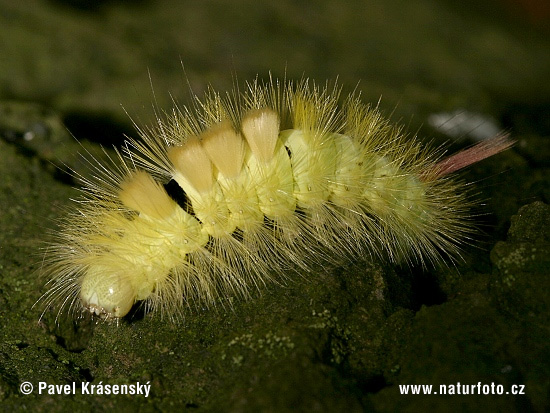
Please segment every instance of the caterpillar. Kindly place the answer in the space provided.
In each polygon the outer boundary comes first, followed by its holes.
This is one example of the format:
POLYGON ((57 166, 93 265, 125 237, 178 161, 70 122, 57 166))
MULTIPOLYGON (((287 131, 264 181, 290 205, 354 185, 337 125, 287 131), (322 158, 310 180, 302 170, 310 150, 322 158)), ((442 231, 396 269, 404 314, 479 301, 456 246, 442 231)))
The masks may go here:
POLYGON ((312 263, 335 262, 344 256, 375 255, 396 262, 436 263, 459 258, 462 245, 476 233, 469 211, 472 204, 463 183, 453 177, 453 172, 508 148, 512 143, 505 134, 443 159, 441 150, 425 148, 354 94, 341 101, 341 86, 320 86, 305 79, 295 82, 270 78, 269 82, 251 81, 242 92, 237 89, 222 96, 210 88, 202 99, 195 96, 190 106, 175 106, 172 111, 158 116, 155 125, 144 128, 137 126, 140 139, 129 139, 110 161, 111 166, 93 162, 93 177, 81 179, 83 193, 75 209, 66 216, 49 247, 43 271, 49 278, 47 291, 41 298, 46 308, 57 305, 60 310, 86 310, 104 319, 121 319, 138 302, 171 318, 190 305, 214 305, 221 297, 247 297, 252 290, 285 276, 294 268, 308 269, 312 263))

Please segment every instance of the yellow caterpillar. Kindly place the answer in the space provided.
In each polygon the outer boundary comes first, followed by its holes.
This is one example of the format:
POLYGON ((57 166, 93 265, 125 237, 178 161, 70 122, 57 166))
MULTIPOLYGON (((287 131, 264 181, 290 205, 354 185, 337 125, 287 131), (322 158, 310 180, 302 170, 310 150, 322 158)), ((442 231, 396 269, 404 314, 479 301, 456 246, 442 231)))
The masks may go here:
POLYGON ((507 148, 512 143, 502 136, 442 160, 435 151, 425 149, 352 95, 339 105, 339 90, 311 86, 307 80, 295 84, 272 80, 264 85, 257 81, 248 84, 245 92, 221 96, 211 91, 192 108, 176 108, 149 130, 140 130, 141 140, 130 140, 117 168, 96 167, 96 176, 83 182, 84 195, 75 212, 67 216, 46 260, 46 273, 50 276, 49 289, 42 299, 49 305, 61 303, 59 310, 84 308, 107 319, 124 317, 136 302, 144 300, 147 309, 173 315, 192 303, 214 303, 221 296, 244 296, 273 277, 285 273, 289 266, 307 268, 312 261, 322 262, 338 256, 372 253, 398 260, 436 261, 458 257, 461 245, 472 233, 464 186, 450 177, 452 172, 507 148))

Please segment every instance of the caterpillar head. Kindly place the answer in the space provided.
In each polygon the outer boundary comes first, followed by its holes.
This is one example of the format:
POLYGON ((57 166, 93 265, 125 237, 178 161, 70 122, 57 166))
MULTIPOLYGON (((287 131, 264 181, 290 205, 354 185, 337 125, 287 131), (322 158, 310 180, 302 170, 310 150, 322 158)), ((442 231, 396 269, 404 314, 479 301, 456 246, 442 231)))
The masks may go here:
POLYGON ((123 271, 119 272, 112 272, 112 268, 108 269, 100 265, 96 265, 89 268, 82 281, 80 297, 83 307, 92 313, 103 318, 119 318, 125 316, 130 310, 137 298, 137 293, 130 279, 123 271))

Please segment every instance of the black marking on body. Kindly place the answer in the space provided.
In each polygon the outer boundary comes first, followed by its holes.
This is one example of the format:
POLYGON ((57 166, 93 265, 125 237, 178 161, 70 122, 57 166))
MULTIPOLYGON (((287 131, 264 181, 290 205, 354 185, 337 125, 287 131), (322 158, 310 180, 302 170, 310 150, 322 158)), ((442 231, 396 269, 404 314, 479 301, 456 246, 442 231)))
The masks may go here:
POLYGON ((173 200, 186 212, 191 215, 195 216, 192 204, 184 190, 180 186, 175 180, 171 179, 169 182, 163 185, 165 190, 172 200, 173 200))

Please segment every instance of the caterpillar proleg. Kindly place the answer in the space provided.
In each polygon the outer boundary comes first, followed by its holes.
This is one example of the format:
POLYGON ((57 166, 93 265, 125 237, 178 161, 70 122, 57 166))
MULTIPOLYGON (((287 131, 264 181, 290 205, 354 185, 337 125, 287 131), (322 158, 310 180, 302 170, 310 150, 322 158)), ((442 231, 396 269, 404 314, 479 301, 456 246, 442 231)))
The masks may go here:
POLYGON ((305 80, 297 83, 273 80, 266 83, 255 81, 248 83, 245 91, 221 95, 211 91, 190 106, 175 107, 172 112, 158 117, 156 126, 139 130, 140 139, 130 139, 112 168, 97 164, 93 178, 82 179, 83 195, 73 213, 66 217, 45 259, 45 272, 51 279, 42 301, 70 310, 85 309, 104 318, 123 318, 136 302, 143 301, 148 309, 172 316, 191 304, 215 304, 220 297, 245 296, 271 279, 286 275, 291 267, 307 269, 311 262, 335 261, 346 255, 375 254, 393 261, 434 262, 457 259, 462 245, 474 232, 469 214, 470 203, 463 184, 451 176, 455 171, 508 148, 512 143, 503 135, 441 160, 441 151, 425 148, 384 119, 377 109, 365 105, 353 94, 341 102, 339 87, 321 87, 305 80))

